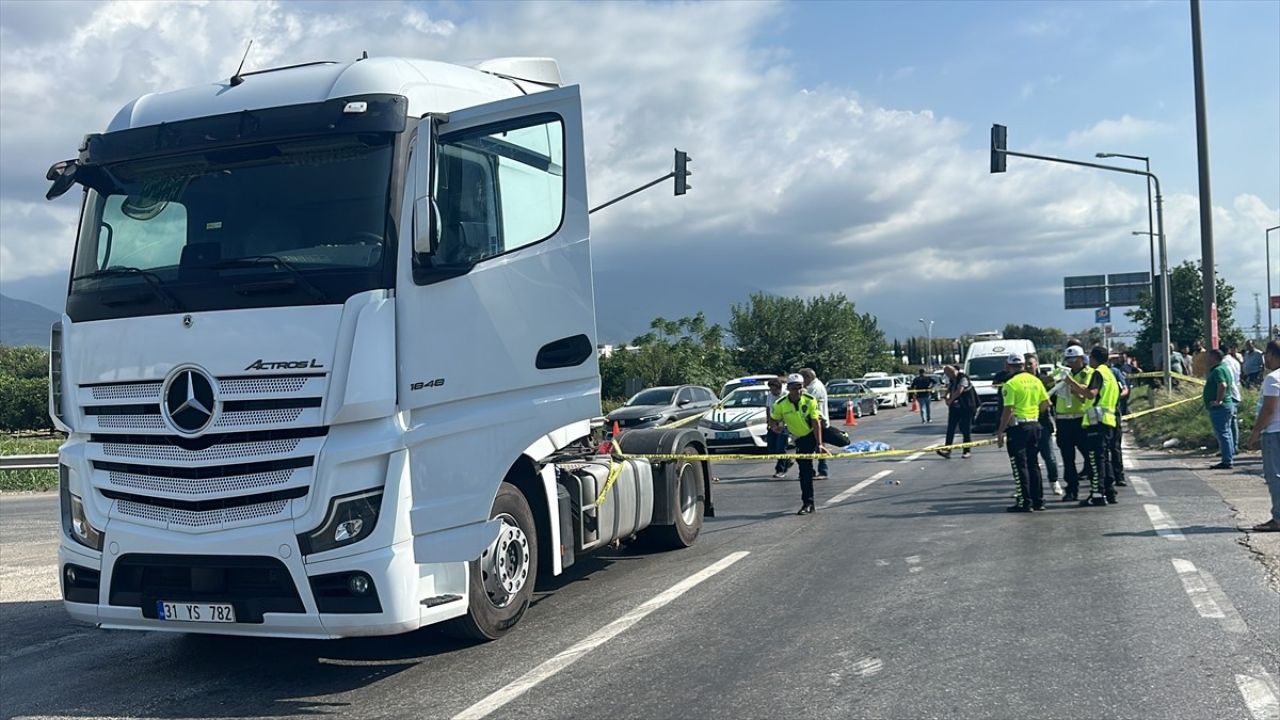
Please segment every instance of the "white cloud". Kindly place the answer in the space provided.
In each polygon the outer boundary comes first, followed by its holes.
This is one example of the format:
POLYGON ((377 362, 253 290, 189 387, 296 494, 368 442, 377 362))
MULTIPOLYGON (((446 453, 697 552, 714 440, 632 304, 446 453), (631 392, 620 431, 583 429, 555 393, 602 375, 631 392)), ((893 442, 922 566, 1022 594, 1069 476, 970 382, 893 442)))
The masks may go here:
POLYGON ((1147 139, 1151 135, 1167 131, 1168 126, 1159 122, 1137 118, 1126 114, 1117 119, 1105 119, 1084 130, 1072 132, 1068 135, 1066 142, 1068 147, 1089 149, 1100 148, 1147 139))
MULTIPOLYGON (((786 53, 757 43, 786 10, 774 4, 472 4, 469 17, 446 20, 400 4, 162 3, 91 5, 71 25, 57 4, 23 6, 15 25, 7 8, 0 35, 0 278, 8 280, 66 268, 74 233, 74 200, 45 205, 43 171, 53 161, 71 156, 83 133, 101 130, 119 107, 138 95, 226 77, 236 68, 246 38, 256 39, 246 68, 357 56, 362 51, 460 61, 511 55, 557 56, 567 81, 582 84, 591 199, 601 201, 669 171, 673 145, 692 153, 693 190, 683 199, 656 188, 592 217, 600 300, 614 314, 634 313, 643 319, 708 310, 714 317, 752 291, 793 292, 844 291, 865 308, 910 326, 922 312, 939 319, 939 334, 1006 322, 1054 322, 1062 275, 1087 273, 1103 255, 1125 270, 1146 268, 1146 243, 1127 234, 1146 225, 1145 198, 1138 184, 1035 162, 1020 163, 1006 175, 988 175, 985 145, 964 124, 922 108, 885 108, 869 102, 853 88, 831 85, 802 88, 784 63, 786 53), (669 286, 658 294, 639 286, 661 273, 669 286), (63 31, 40 32, 45 16, 63 31)), ((1245 252, 1259 222, 1275 223, 1276 211, 1257 198, 1245 197, 1222 209, 1218 245, 1237 268, 1252 268, 1245 252)), ((1159 124, 1125 115, 1073 134, 1064 142, 1099 149, 1161 130, 1159 124)), ((1170 247, 1190 253, 1195 200, 1169 198, 1170 247)))

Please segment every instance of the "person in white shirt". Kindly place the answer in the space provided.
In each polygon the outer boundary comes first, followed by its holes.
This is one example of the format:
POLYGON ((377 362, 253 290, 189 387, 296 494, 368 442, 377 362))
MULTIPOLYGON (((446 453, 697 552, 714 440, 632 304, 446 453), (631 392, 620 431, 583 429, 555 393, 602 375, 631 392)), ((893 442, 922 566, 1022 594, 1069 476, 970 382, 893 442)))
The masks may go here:
POLYGON ((1236 346, 1232 343, 1223 343, 1224 353, 1223 364, 1227 367, 1232 379, 1231 394, 1237 409, 1231 419, 1233 435, 1236 445, 1234 454, 1239 454, 1238 440, 1240 436, 1239 423, 1239 406, 1242 400, 1241 392, 1242 364, 1236 356, 1236 346))
POLYGON ((1273 340, 1267 343, 1264 358, 1267 374, 1262 382, 1261 405, 1246 447, 1262 450, 1264 479, 1269 490, 1272 505, 1270 520, 1252 527, 1253 532, 1280 532, 1280 344, 1273 340))
MULTIPOLYGON (((810 368, 803 368, 798 372, 804 379, 806 383, 805 391, 817 401, 821 418, 820 422, 824 429, 829 423, 828 394, 824 383, 818 379, 814 370, 810 368)), ((819 458, 815 480, 825 480, 828 476, 828 462, 824 459, 819 458)), ((819 445, 823 440, 819 438, 819 445)))

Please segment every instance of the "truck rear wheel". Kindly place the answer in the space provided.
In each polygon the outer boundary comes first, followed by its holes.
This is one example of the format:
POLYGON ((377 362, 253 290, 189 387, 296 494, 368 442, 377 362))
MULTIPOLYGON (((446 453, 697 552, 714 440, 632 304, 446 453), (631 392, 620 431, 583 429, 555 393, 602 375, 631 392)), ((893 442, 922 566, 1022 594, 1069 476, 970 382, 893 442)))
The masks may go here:
POLYGON ((505 634, 518 623, 529 605, 537 578, 538 562, 537 533, 532 512, 525 497, 513 484, 503 482, 494 501, 491 517, 500 520, 502 525, 497 538, 479 557, 469 563, 469 606, 467 614, 448 623, 445 628, 449 633, 463 638, 484 641, 494 640, 505 634))
MULTIPOLYGON (((676 474, 675 490, 676 514, 675 521, 672 525, 654 526, 647 533, 658 546, 673 549, 681 549, 691 546, 696 540, 702 528, 704 507, 703 490, 704 483, 703 462, 691 460, 675 460, 670 462, 676 474)), ((680 454, 697 455, 702 453, 696 445, 688 444, 681 450, 680 454)))

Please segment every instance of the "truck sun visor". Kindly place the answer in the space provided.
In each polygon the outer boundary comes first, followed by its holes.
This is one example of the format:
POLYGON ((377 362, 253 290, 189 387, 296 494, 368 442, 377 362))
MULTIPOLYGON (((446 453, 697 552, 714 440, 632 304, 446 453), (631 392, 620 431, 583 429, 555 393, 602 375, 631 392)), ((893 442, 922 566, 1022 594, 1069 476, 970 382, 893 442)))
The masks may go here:
POLYGON ((202 150, 298 137, 314 137, 333 134, 376 133, 398 133, 405 129, 407 122, 407 101, 402 95, 374 94, 333 99, 320 102, 244 111, 86 136, 81 148, 80 165, 103 165, 121 161, 196 149, 202 150), (355 113, 345 111, 353 103, 364 103, 365 112, 355 113))

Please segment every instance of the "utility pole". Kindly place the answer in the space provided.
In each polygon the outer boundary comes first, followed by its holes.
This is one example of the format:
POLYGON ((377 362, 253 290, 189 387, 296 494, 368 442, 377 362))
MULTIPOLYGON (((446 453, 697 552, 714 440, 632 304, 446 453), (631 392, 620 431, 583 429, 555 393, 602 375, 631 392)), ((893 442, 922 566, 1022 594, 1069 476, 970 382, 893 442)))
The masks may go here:
POLYGON ((1262 321, 1261 309, 1259 299, 1259 293, 1255 292, 1253 294, 1255 302, 1254 335, 1254 339, 1257 341, 1261 341, 1261 319, 1262 321))
POLYGON ((1209 161, 1207 118, 1202 50, 1200 7, 1200 0, 1190 0, 1192 44, 1198 156, 1199 186, 1199 201, 1202 259, 1203 309, 1208 348, 1217 348, 1219 343, 1217 318, 1215 267, 1209 161))

